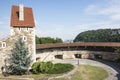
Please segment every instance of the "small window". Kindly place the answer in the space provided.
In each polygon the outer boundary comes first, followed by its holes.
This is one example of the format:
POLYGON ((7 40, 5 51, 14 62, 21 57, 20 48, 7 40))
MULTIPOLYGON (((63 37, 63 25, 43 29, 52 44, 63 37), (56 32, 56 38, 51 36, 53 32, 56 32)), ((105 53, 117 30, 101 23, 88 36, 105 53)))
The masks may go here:
POLYGON ((6 43, 4 42, 2 42, 2 48, 5 48, 6 47, 6 43))
POLYGON ((29 31, 29 28, 27 26, 26 31, 29 31))
POLYGON ((27 37, 25 36, 23 36, 23 41, 27 41, 27 37))
POLYGON ((21 28, 19 26, 18 30, 21 31, 21 28))

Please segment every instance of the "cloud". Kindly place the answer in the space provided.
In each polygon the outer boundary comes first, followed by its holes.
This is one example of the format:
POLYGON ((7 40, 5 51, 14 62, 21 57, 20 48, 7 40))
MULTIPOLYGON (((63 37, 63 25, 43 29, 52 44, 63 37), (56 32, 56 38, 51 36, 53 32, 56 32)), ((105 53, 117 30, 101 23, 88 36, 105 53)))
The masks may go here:
POLYGON ((96 9, 97 6, 92 4, 90 5, 89 5, 85 8, 85 12, 91 14, 92 13, 93 15, 96 11, 97 13, 97 7, 96 9))
POLYGON ((4 22, 0 21, 0 25, 4 24, 4 22))
MULTIPOLYGON (((56 24, 47 24, 50 26, 45 27, 41 26, 37 27, 39 26, 37 24, 36 30, 36 34, 41 37, 52 37, 56 38, 57 37, 61 38, 66 39, 68 31, 65 27, 64 25, 56 24)), ((44 26, 45 26, 45 25, 44 24, 44 26)))
POLYGON ((106 29, 112 29, 119 28, 120 26, 119 24, 114 24, 108 21, 105 22, 103 21, 101 22, 93 23, 95 22, 91 23, 85 23, 87 24, 82 23, 84 24, 75 25, 71 27, 71 25, 68 29, 68 27, 64 25, 54 24, 49 24, 49 28, 47 27, 49 29, 43 29, 42 27, 38 27, 36 30, 36 34, 41 37, 49 37, 47 36, 51 37, 55 37, 54 38, 58 37, 63 39, 64 41, 67 40, 72 40, 81 32, 91 30, 104 29, 108 28, 106 29))
POLYGON ((102 3, 107 6, 103 6, 97 5, 100 3, 96 4, 93 4, 89 5, 85 8, 85 12, 88 14, 99 15, 104 15, 109 17, 107 18, 110 18, 112 20, 116 20, 116 21, 120 20, 120 0, 107 0, 107 3, 102 3))
POLYGON ((43 24, 44 23, 39 24, 36 20, 37 27, 36 28, 36 34, 39 36, 44 37, 42 36, 58 37, 62 38, 64 40, 69 40, 73 39, 72 40, 81 32, 89 30, 105 29, 111 29, 120 28, 120 22, 119 24, 120 18, 120 0, 104 0, 107 2, 105 3, 97 3, 95 4, 93 3, 89 5, 85 8, 85 11, 87 15, 92 17, 93 15, 93 19, 95 17, 95 18, 94 21, 90 21, 90 23, 86 22, 88 23, 84 22, 86 23, 81 23, 71 26, 67 27, 69 26, 61 24, 55 24, 45 22, 47 23, 43 24), (96 18, 97 15, 98 17, 99 15, 100 19, 98 18, 96 18), (103 18, 105 17, 106 19, 103 18))

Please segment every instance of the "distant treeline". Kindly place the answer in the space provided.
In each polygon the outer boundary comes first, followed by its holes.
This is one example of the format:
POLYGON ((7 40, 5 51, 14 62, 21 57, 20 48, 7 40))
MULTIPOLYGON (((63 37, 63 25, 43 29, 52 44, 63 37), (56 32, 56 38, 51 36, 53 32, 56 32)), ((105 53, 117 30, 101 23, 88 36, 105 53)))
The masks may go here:
POLYGON ((42 44, 55 43, 62 43, 63 42, 62 39, 58 38, 45 37, 40 37, 36 36, 36 44, 42 44))
POLYGON ((74 42, 120 42, 120 29, 99 29, 97 30, 91 30, 83 32, 77 35, 77 36, 74 40, 74 42))

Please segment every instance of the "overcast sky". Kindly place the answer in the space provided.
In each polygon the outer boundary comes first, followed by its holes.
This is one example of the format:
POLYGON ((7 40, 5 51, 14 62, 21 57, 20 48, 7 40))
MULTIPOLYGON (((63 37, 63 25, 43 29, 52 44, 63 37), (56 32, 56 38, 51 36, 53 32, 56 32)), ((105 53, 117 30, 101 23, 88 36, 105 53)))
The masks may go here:
POLYGON ((45 37, 47 36, 54 37, 58 37, 63 39, 64 40, 70 40, 75 38, 77 34, 84 31, 91 30, 110 28, 120 28, 120 0, 2 0, 0 3, 0 38, 2 38, 7 36, 11 33, 9 33, 10 29, 10 21, 11 9, 12 5, 19 5, 20 3, 24 4, 25 7, 32 7, 34 15, 34 18, 36 26, 36 34, 39 36, 45 37))

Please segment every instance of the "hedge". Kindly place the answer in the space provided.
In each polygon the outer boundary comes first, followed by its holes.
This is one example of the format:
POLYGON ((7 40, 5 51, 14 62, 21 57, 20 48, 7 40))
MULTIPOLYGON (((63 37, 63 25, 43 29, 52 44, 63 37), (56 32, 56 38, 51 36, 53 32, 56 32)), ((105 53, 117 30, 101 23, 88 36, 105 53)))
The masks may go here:
POLYGON ((74 66, 70 64, 66 64, 58 63, 54 64, 51 62, 35 62, 32 66, 32 72, 35 74, 42 73, 55 74, 59 74, 67 72, 73 69, 74 67, 74 66))

